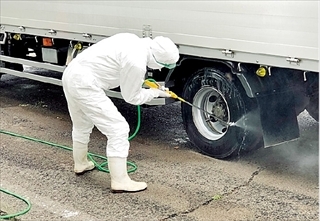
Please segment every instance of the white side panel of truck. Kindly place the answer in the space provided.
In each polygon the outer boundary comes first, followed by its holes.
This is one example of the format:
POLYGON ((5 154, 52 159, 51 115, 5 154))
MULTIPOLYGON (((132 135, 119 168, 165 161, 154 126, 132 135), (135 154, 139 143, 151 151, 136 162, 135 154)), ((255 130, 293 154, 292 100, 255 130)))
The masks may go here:
POLYGON ((63 1, 9 1, 1 0, 1 20, 2 30, 19 32, 18 26, 23 26, 25 32, 38 30, 42 30, 42 35, 49 35, 48 31, 52 29, 56 31, 57 36, 69 36, 65 33, 85 33, 100 37, 90 39, 94 42, 105 36, 109 36, 121 32, 130 32, 142 36, 144 30, 146 34, 152 34, 153 36, 164 35, 169 37, 180 46, 180 52, 183 54, 261 64, 315 71, 318 71, 318 1, 152 1, 77 1, 73 0, 63 1))

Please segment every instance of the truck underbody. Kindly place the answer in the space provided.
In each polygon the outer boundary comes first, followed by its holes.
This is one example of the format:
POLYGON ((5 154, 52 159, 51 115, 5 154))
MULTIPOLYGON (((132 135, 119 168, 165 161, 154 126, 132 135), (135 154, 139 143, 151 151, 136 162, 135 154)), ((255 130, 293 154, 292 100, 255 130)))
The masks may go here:
MULTIPOLYGON (((166 6, 162 3, 150 2, 143 5, 134 1, 127 6, 115 2, 105 3, 99 2, 100 7, 106 9, 119 27, 102 27, 101 20, 95 24, 89 18, 91 14, 86 14, 82 21, 77 23, 70 17, 75 7, 81 11, 90 6, 88 1, 76 6, 72 1, 65 3, 45 2, 43 6, 52 6, 47 20, 39 15, 31 15, 41 7, 21 2, 31 12, 26 12, 27 18, 13 12, 13 3, 2 1, 0 37, 1 55, 1 73, 23 77, 52 84, 61 85, 61 78, 63 70, 76 55, 98 41, 119 32, 131 32, 143 37, 152 37, 160 34, 171 37, 178 46, 181 54, 176 68, 172 70, 152 71, 145 74, 153 78, 186 100, 216 116, 215 118, 183 103, 181 104, 183 121, 190 140, 203 153, 216 158, 224 158, 237 154, 242 150, 248 151, 263 146, 273 146, 299 137, 299 129, 296 116, 305 109, 318 121, 319 80, 318 65, 317 24, 318 12, 312 8, 318 3, 298 3, 292 4, 281 2, 263 3, 266 9, 281 5, 279 10, 271 11, 266 10, 261 16, 254 12, 259 8, 256 3, 248 2, 233 3, 243 7, 248 7, 248 11, 233 8, 229 3, 206 3, 212 10, 194 3, 186 4, 183 8, 175 9, 176 3, 166 6), (23 71, 23 65, 47 69, 61 73, 55 77, 29 73, 23 71), (203 27, 228 16, 233 16, 233 20, 226 20, 226 24, 212 24, 218 33, 209 31, 203 27), (185 22, 191 22, 189 17, 193 15, 195 20, 200 11, 209 21, 198 18, 199 27, 188 27, 185 22), (301 5, 305 7, 299 15, 301 25, 305 25, 300 30, 296 27, 290 26, 292 20, 296 21, 297 17, 295 14, 301 5), (229 25, 237 19, 242 20, 241 26, 242 34, 237 33, 238 27, 229 25), (190 13, 188 19, 176 18, 168 14, 171 8, 172 13, 178 15, 190 13), (110 14, 112 9, 116 9, 122 14, 120 25, 118 16, 110 14), (156 12, 149 18, 141 16, 147 9, 156 12), (275 22, 288 25, 283 32, 279 30, 275 22), (177 24, 177 30, 172 30, 162 25, 177 24), (219 119, 234 123, 233 127, 222 124, 219 119), (53 13, 58 13, 67 20, 55 18, 53 13), (273 16, 276 21, 264 22, 273 16), (261 24, 251 21, 252 18, 258 19, 261 24), (288 10, 283 12, 280 9, 286 6, 288 10), (132 14, 126 10, 133 8, 132 14), (131 21, 132 16, 137 19, 131 21), (294 32, 297 36, 291 36, 294 32), (195 28, 198 32, 194 33, 195 28)), ((152 101, 148 105, 165 105, 175 101, 171 99, 159 98, 152 101)), ((122 98, 119 90, 105 91, 108 96, 122 98)), ((101 10, 91 5, 96 10, 97 16, 101 10)))

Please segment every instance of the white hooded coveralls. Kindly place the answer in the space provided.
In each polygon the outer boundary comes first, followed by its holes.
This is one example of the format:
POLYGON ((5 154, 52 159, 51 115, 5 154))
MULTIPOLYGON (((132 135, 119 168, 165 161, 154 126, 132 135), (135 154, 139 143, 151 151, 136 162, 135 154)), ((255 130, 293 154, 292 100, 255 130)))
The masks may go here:
MULTIPOLYGON (((113 103, 106 95, 104 90, 116 88, 120 86, 122 96, 126 102, 135 105, 141 105, 159 96, 159 92, 156 90, 142 88, 145 76, 147 66, 154 69, 160 69, 164 66, 159 65, 153 58, 157 57, 157 61, 170 64, 178 61, 179 55, 178 50, 171 41, 171 45, 165 49, 150 38, 140 38, 134 34, 122 33, 105 39, 89 47, 72 60, 63 73, 62 82, 64 91, 68 104, 69 112, 73 123, 72 140, 87 145, 94 125, 108 138, 107 148, 106 153, 107 157, 119 157, 124 158, 128 156, 129 144, 128 138, 129 134, 129 125, 113 103)), ((164 44, 168 44, 168 40, 164 39, 159 38, 160 42, 164 40, 164 44)))

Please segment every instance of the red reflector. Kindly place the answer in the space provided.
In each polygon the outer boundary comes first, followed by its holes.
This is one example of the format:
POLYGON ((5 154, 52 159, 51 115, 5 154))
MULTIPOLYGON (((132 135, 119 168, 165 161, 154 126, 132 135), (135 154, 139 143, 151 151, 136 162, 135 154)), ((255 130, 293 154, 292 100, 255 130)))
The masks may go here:
POLYGON ((44 46, 48 46, 46 47, 53 46, 53 42, 51 38, 44 38, 42 39, 43 45, 44 46))

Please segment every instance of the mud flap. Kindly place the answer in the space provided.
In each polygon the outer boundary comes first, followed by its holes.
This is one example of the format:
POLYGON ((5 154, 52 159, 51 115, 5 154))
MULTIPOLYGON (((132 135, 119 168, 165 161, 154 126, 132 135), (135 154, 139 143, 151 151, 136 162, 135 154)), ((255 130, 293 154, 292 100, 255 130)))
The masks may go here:
POLYGON ((257 99, 260 111, 260 117, 263 135, 264 142, 264 146, 267 147, 277 145, 287 141, 293 140, 299 138, 299 127, 296 114, 294 96, 290 89, 289 91, 260 95, 256 97, 257 99))

